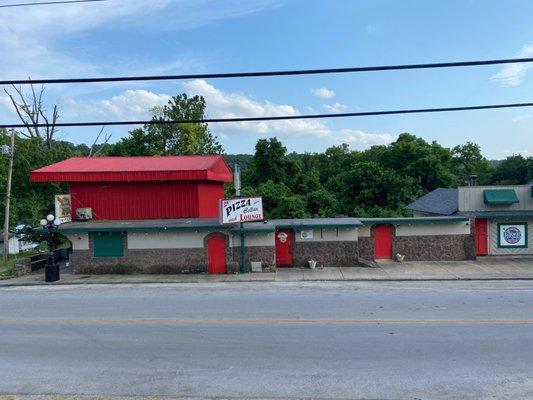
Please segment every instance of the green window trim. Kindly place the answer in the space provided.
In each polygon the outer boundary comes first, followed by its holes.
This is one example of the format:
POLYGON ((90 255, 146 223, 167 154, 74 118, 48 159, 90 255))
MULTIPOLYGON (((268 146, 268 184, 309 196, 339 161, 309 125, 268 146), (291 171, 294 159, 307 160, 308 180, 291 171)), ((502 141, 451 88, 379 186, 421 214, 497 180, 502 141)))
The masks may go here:
POLYGON ((512 204, 519 203, 519 200, 514 189, 487 189, 483 191, 484 199, 484 203, 490 205, 508 205, 512 204))
POLYGON ((528 223, 526 222, 506 222, 504 223, 498 223, 497 226, 497 247, 505 249, 506 248, 512 249, 523 248, 528 248, 528 223), (501 235, 500 226, 502 226, 503 225, 524 225, 524 229, 525 241, 524 245, 502 245, 501 242, 501 235))
POLYGON ((97 258, 112 257, 124 257, 124 246, 125 232, 113 232, 103 231, 101 232, 95 232, 91 233, 92 237, 93 247, 93 257, 97 258))

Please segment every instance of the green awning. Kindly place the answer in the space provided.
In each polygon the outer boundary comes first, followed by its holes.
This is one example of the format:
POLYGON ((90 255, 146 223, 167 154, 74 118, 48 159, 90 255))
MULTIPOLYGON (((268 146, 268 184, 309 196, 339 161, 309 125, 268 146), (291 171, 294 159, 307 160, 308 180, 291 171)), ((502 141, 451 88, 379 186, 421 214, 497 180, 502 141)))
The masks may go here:
POLYGON ((488 189, 484 191, 484 200, 485 204, 494 205, 506 205, 510 204, 519 203, 519 200, 516 194, 514 189, 488 189))

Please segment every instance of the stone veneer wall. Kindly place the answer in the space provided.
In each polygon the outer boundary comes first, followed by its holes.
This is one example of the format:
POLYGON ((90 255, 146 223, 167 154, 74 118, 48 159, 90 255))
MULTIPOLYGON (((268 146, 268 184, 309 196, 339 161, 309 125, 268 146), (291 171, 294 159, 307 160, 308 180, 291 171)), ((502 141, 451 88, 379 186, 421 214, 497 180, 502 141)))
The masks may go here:
POLYGON ((361 237, 361 235, 358 239, 358 254, 361 259, 368 260, 373 260, 374 256, 373 255, 374 250, 373 249, 374 244, 373 241, 373 237, 361 237))
MULTIPOLYGON (((206 232, 203 242, 203 247, 189 248, 128 249, 127 233, 124 238, 124 257, 93 257, 93 237, 89 234, 88 243, 89 249, 74 249, 71 257, 74 273, 79 274, 130 274, 134 273, 151 274, 208 273, 207 240, 213 236, 221 235, 226 237, 226 261, 228 273, 238 272, 238 268, 240 260, 240 247, 230 247, 229 236, 222 232, 206 232)), ((251 246, 246 249, 247 262, 250 269, 250 261, 260 261, 266 266, 275 265, 275 246, 251 246)))
POLYGON ((318 266, 332 267, 337 266, 356 266, 358 259, 358 242, 352 240, 348 241, 332 241, 294 242, 293 267, 307 267, 309 259, 317 261, 318 266))
MULTIPOLYGON (((470 228, 470 234, 430 235, 397 236, 395 233, 393 239, 393 255, 398 253, 406 256, 404 261, 448 261, 475 260, 475 248, 473 230, 470 228)), ((359 257, 366 260, 374 260, 374 227, 372 227, 370 237, 358 237, 359 257)))
POLYGON ((399 253, 405 255, 405 261, 448 261, 475 260, 475 248, 472 235, 432 235, 430 236, 398 236, 393 238, 393 254, 399 253))
POLYGON ((92 250, 74 250, 71 256, 73 267, 73 272, 79 274, 129 274, 133 273, 150 274, 165 274, 198 273, 207 272, 207 253, 202 249, 195 248, 193 249, 147 249, 129 250, 125 252, 123 257, 112 257, 98 258, 92 257, 92 250))
MULTIPOLYGON (((247 265, 248 271, 251 271, 251 262, 256 261, 261 262, 263 267, 270 267, 275 266, 275 246, 251 246, 245 248, 245 257, 247 265)), ((232 261, 238 265, 240 264, 240 255, 241 251, 240 246, 232 247, 232 261)))

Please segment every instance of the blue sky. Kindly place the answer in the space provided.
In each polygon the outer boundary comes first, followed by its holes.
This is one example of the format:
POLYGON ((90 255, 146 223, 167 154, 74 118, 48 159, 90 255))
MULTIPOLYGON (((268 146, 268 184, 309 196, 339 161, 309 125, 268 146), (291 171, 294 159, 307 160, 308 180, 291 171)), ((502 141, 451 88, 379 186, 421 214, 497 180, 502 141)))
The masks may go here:
MULTIPOLYGON (((447 1, 323 0, 193 0, 109 0, 101 3, 0 9, 0 74, 2 78, 78 77, 112 75, 217 72, 336 67, 435 62, 533 56, 533 2, 475 0, 447 1)), ((208 104, 208 115, 214 117, 297 114, 313 112, 356 111, 533 101, 533 73, 525 64, 443 70, 407 71, 317 76, 196 81, 49 86, 46 90, 47 106, 60 105, 62 121, 105 120, 147 118, 151 107, 165 103, 171 95, 183 92, 204 95, 208 104)), ((390 142, 403 131, 450 146, 470 141, 478 142, 487 158, 500 158, 517 153, 533 156, 533 109, 514 109, 455 113, 222 125, 210 126, 228 153, 251 152, 260 137, 278 136, 291 151, 321 151, 332 145, 348 142, 353 150, 390 142)), ((78 143, 92 141, 96 129, 62 129, 60 137, 78 143)), ((16 118, 2 89, 0 96, 0 120, 14 122, 16 118)), ((109 128, 114 141, 127 134, 127 128, 109 128)))

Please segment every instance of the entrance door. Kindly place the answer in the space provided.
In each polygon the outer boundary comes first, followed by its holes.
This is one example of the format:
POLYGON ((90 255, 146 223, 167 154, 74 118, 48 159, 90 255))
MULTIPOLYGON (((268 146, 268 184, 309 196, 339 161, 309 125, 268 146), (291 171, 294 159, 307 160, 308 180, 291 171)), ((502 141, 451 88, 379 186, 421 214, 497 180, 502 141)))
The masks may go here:
POLYGON ((275 235, 276 263, 276 267, 291 267, 293 263, 293 231, 289 230, 276 230, 275 235))
POLYGON ((393 230, 392 226, 388 225, 377 225, 374 229, 374 259, 392 259, 393 237, 393 230))
POLYGON ((476 255, 483 256, 488 254, 488 223, 487 219, 475 219, 475 235, 476 255))
POLYGON ((209 238, 207 242, 208 254, 208 273, 213 274, 223 274, 227 272, 226 265, 226 242, 224 237, 220 236, 214 236, 209 238))

